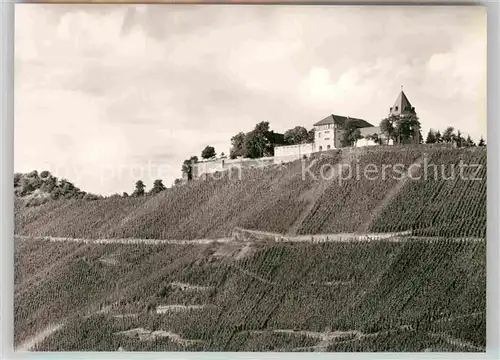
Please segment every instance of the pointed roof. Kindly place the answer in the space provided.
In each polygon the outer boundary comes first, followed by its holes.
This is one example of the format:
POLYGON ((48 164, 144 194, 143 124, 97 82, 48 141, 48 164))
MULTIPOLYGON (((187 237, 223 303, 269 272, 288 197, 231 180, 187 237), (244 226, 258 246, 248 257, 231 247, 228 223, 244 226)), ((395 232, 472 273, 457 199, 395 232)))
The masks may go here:
POLYGON ((314 124, 314 126, 317 126, 331 124, 335 124, 341 127, 344 126, 344 125, 347 120, 352 121, 355 125, 356 127, 361 128, 368 127, 372 127, 373 125, 362 119, 355 118, 337 115, 331 114, 322 120, 314 124))
POLYGON ((390 109, 390 111, 389 115, 403 115, 414 114, 416 110, 412 106, 403 90, 402 89, 397 99, 394 104, 390 109))

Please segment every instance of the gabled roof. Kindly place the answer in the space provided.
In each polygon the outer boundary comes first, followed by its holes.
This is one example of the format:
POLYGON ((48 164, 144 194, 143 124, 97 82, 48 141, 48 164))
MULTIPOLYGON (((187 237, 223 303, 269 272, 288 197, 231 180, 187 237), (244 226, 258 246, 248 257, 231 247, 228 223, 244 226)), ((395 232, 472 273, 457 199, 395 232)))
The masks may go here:
POLYGON ((372 127, 373 125, 362 119, 354 118, 331 114, 322 120, 314 124, 314 126, 317 126, 331 124, 335 124, 341 127, 345 124, 347 120, 352 121, 355 125, 356 127, 361 128, 368 127, 372 127))
POLYGON ((402 91, 401 91, 395 103, 394 103, 393 107, 390 108, 390 115, 402 115, 413 114, 415 111, 404 92, 402 91))

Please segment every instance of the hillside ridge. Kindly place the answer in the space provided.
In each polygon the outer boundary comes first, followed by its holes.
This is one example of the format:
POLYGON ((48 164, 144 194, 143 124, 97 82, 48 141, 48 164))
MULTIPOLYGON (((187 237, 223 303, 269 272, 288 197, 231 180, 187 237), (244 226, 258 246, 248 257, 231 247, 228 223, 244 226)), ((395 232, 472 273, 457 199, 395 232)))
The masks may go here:
POLYGON ((242 172, 240 177, 200 180, 187 185, 168 189, 153 196, 102 199, 93 201, 77 200, 56 200, 34 207, 27 207, 17 200, 15 204, 15 231, 16 235, 88 238, 127 238, 180 239, 221 238, 230 236, 235 227, 292 235, 379 232, 397 232, 411 230, 422 236, 485 237, 486 226, 486 151, 480 148, 470 149, 431 148, 423 153, 419 147, 409 147, 395 151, 333 152, 328 156, 258 169, 248 169, 242 172), (480 181, 461 179, 432 179, 400 180, 393 178, 371 180, 339 177, 328 180, 301 174, 304 167, 310 168, 315 177, 325 167, 337 172, 340 166, 372 165, 381 168, 386 165, 400 164, 406 169, 422 160, 423 156, 427 162, 451 168, 461 161, 480 164, 480 181), (473 213, 472 217, 463 211, 465 205, 473 213))

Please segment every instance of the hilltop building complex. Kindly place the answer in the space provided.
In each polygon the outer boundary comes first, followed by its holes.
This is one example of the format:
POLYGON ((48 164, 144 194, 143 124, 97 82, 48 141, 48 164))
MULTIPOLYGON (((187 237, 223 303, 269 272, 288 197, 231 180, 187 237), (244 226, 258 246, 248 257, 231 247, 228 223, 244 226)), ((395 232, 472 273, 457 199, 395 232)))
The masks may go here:
MULTIPOLYGON (((308 157, 312 154, 330 150, 342 148, 342 144, 345 131, 345 126, 348 122, 358 128, 360 132, 361 138, 355 142, 353 146, 358 147, 377 145, 373 138, 378 137, 383 144, 392 145, 392 140, 387 139, 378 126, 375 126, 363 119, 346 116, 331 114, 314 124, 314 141, 310 143, 292 145, 280 146, 274 148, 274 157, 270 157, 257 159, 228 159, 224 158, 202 161, 194 165, 193 170, 193 178, 196 178, 203 174, 212 173, 219 171, 223 171, 233 167, 240 167, 263 166, 288 162, 308 157)), ((415 109, 409 101, 402 89, 393 106, 389 108, 389 118, 394 116, 401 117, 416 115, 415 109)), ((419 144, 418 131, 414 138, 403 141, 406 144, 419 144)))

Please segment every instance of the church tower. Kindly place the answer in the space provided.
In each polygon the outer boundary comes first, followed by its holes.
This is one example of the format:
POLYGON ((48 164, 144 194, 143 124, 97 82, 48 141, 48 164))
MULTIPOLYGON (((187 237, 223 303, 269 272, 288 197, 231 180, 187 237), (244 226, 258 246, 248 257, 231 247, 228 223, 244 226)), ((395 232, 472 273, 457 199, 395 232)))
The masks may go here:
MULTIPOLYGON (((416 112, 414 107, 411 104, 403 90, 403 86, 401 86, 401 91, 393 106, 389 110, 389 118, 394 116, 399 118, 403 118, 411 116, 416 116, 416 112)), ((402 141, 402 143, 409 144, 420 144, 420 128, 418 128, 415 133, 414 137, 411 139, 406 139, 402 141)))
POLYGON ((403 90, 403 86, 401 86, 401 91, 393 106, 390 109, 389 113, 389 117, 392 116, 402 116, 402 117, 410 115, 416 115, 415 108, 413 107, 412 106, 403 90))

